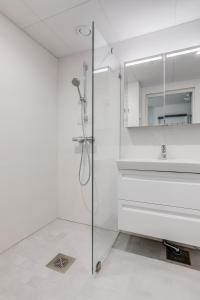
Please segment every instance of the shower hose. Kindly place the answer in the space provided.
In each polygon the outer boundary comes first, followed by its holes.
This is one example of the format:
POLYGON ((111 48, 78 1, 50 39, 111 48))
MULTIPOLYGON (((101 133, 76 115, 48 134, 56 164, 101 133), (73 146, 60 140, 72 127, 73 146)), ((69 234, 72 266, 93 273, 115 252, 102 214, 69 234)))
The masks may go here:
POLYGON ((83 142, 81 144, 81 156, 79 168, 79 181, 80 185, 84 186, 88 184, 89 181, 91 176, 91 164, 90 160, 89 147, 86 134, 85 123, 85 108, 84 110, 85 102, 83 101, 81 101, 81 122, 83 138, 83 142), (87 157, 88 169, 88 174, 86 180, 82 179, 82 176, 81 176, 83 168, 83 164, 84 160, 83 161, 84 153, 84 149, 87 157))

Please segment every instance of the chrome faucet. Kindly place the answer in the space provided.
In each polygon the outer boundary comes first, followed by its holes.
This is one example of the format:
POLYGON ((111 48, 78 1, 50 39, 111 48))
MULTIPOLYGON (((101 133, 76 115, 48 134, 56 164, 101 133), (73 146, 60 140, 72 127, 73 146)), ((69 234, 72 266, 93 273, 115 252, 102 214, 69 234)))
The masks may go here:
POLYGON ((162 146, 161 144, 161 159, 165 160, 166 158, 167 160, 167 147, 164 143, 162 146))

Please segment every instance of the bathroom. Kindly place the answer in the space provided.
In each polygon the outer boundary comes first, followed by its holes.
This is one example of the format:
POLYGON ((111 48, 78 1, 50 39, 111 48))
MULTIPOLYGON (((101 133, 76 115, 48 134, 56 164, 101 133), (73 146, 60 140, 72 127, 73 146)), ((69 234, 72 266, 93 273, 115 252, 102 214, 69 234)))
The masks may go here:
POLYGON ((139 0, 0 0, 0 153, 0 300, 21 300, 25 299, 44 300, 153 299, 181 299, 194 300, 199 299, 200 259, 200 208, 198 198, 200 190, 200 115, 199 111, 200 63, 200 0, 139 0))

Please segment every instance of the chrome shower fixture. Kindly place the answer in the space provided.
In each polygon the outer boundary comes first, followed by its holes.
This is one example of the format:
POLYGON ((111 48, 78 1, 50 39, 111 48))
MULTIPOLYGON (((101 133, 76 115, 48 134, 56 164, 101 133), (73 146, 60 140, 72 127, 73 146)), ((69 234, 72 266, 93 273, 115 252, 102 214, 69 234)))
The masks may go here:
POLYGON ((86 184, 90 181, 91 175, 91 162, 89 150, 89 143, 93 143, 93 137, 89 136, 87 136, 86 131, 86 124, 88 121, 88 117, 86 113, 87 105, 87 93, 86 95, 87 87, 87 76, 88 66, 84 61, 83 66, 83 78, 84 76, 83 87, 84 92, 83 97, 80 91, 80 81, 77 77, 72 79, 72 84, 76 87, 77 87, 80 99, 81 105, 81 120, 82 136, 72 138, 72 141, 77 142, 81 145, 81 154, 79 168, 79 173, 78 177, 80 185, 83 186, 88 185, 86 184), (84 155, 86 155, 87 159, 88 169, 88 173, 87 178, 83 179, 82 177, 82 173, 84 170, 84 155))
POLYGON ((81 95, 80 88, 79 89, 80 84, 80 80, 77 78, 73 78, 72 80, 72 84, 76 87, 77 87, 80 99, 80 101, 86 102, 86 98, 81 95))
POLYGON ((80 85, 80 80, 77 78, 73 78, 72 80, 72 84, 77 87, 81 86, 80 85))

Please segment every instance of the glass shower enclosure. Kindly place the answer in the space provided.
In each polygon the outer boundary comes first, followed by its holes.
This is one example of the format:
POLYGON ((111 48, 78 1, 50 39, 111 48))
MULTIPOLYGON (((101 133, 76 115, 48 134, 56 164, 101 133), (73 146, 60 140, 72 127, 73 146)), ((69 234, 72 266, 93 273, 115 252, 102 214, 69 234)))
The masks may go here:
POLYGON ((118 177, 116 161, 119 157, 120 125, 120 65, 114 54, 114 50, 109 45, 93 23, 92 28, 92 135, 94 140, 92 147, 92 273, 100 271, 103 262, 106 258, 118 234, 117 217, 118 204, 117 195, 117 185, 118 177))

